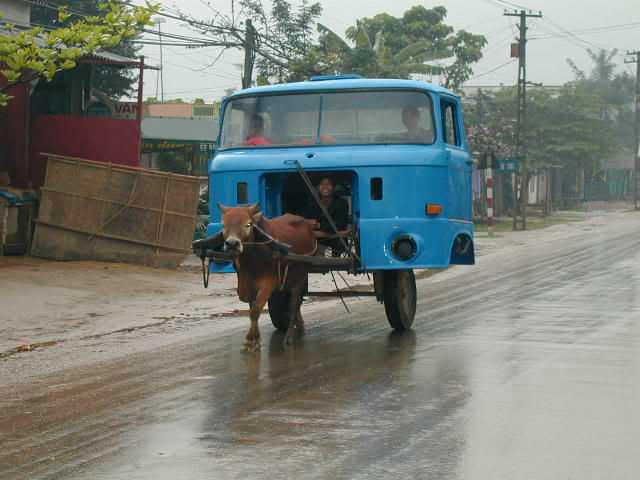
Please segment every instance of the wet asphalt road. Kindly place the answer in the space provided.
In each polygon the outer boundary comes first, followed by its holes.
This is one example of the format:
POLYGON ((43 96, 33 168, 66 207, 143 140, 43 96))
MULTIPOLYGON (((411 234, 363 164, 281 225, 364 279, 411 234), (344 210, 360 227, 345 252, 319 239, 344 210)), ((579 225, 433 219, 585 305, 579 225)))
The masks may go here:
POLYGON ((545 243, 518 257, 497 253, 463 274, 449 272, 419 282, 420 300, 414 331, 403 335, 390 334, 382 307, 370 299, 353 303, 351 316, 334 304, 307 316, 307 335, 296 347, 283 352, 281 338, 266 322, 262 322, 263 348, 258 356, 240 352, 247 320, 239 320, 222 334, 195 342, 181 343, 89 368, 69 370, 37 384, 17 387, 0 415, 0 479, 129 479, 324 478, 533 479, 638 479, 640 472, 640 221, 636 218, 616 229, 586 233, 580 241, 545 243))

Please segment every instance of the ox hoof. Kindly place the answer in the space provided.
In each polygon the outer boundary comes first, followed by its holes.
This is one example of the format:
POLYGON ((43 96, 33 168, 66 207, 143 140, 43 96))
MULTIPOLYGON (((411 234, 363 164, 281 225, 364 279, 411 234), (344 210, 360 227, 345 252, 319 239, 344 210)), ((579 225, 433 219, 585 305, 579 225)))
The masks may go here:
POLYGON ((261 344, 259 340, 254 340, 256 341, 249 341, 245 342, 244 347, 244 351, 249 352, 257 352, 261 350, 261 344))
POLYGON ((293 345, 295 338, 295 331, 289 330, 286 334, 283 343, 284 347, 287 347, 293 345))

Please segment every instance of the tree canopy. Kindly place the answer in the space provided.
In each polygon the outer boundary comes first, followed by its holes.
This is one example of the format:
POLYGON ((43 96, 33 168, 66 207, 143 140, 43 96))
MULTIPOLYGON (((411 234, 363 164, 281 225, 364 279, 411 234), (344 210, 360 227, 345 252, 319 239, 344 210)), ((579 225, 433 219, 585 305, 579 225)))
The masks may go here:
POLYGON ((609 50, 602 49, 598 51, 586 50, 592 62, 591 69, 586 71, 579 69, 571 59, 567 60, 574 72, 575 78, 571 84, 581 91, 596 97, 600 107, 599 116, 613 126, 612 134, 618 144, 630 150, 633 148, 634 139, 633 124, 633 111, 635 80, 628 72, 616 72, 617 66, 614 60, 618 53, 617 49, 609 50))
MULTIPOLYGON (((523 138, 526 149, 527 165, 530 171, 551 166, 583 169, 587 180, 593 178, 603 167, 605 161, 617 152, 631 150, 633 143, 632 115, 633 107, 633 79, 626 73, 618 73, 614 59, 617 52, 603 50, 598 52, 588 51, 592 64, 586 73, 569 60, 576 77, 559 89, 532 88, 528 90, 528 114, 523 138)), ((478 155, 487 153, 499 156, 511 156, 515 154, 516 88, 504 88, 494 93, 480 93, 467 101, 466 111, 472 149, 478 155)))
POLYGON ((50 80, 60 71, 74 68, 81 57, 92 54, 101 49, 111 49, 119 45, 124 41, 135 37, 143 27, 149 24, 152 15, 159 7, 150 4, 144 7, 131 7, 117 1, 109 1, 99 6, 101 14, 72 19, 67 9, 62 7, 57 11, 61 27, 50 29, 38 26, 21 31, 8 24, 8 33, 0 35, 0 72, 5 78, 7 84, 0 89, 0 105, 6 105, 10 98, 6 91, 13 85, 20 83, 29 83, 40 78, 50 80))
POLYGON ((482 49, 487 43, 486 37, 461 30, 457 31, 445 22, 447 11, 445 7, 439 6, 430 9, 420 5, 413 6, 398 18, 383 12, 370 18, 362 18, 346 30, 344 37, 317 22, 322 12, 321 4, 303 0, 296 6, 287 0, 275 0, 266 9, 262 0, 239 0, 231 2, 238 7, 231 16, 223 14, 212 7, 213 17, 208 20, 198 19, 183 13, 181 17, 200 33, 211 36, 213 41, 225 48, 242 50, 253 41, 258 84, 306 79, 312 75, 340 73, 358 73, 368 77, 407 78, 414 74, 436 74, 441 76, 446 87, 457 89, 471 76, 473 64, 482 59, 482 49), (432 63, 447 58, 446 64, 432 63), (246 20, 251 20, 253 29, 246 25, 246 20))
POLYGON ((457 31, 445 23, 447 12, 445 7, 440 6, 429 9, 419 5, 409 9, 399 18, 385 12, 370 18, 362 18, 346 30, 344 38, 322 24, 318 24, 319 40, 305 57, 297 60, 293 76, 301 79, 310 74, 354 72, 370 77, 397 78, 408 78, 413 74, 428 74, 441 75, 445 86, 456 90, 472 75, 472 65, 482 58, 482 49, 487 43, 486 37, 461 30, 457 31), (448 59, 447 64, 440 64, 434 61, 448 59))
MULTIPOLYGON (((102 14, 101 6, 105 3, 100 0, 66 0, 64 4, 69 14, 68 18, 61 20, 57 10, 48 4, 32 5, 31 20, 33 25, 48 28, 59 28, 68 26, 75 21, 86 16, 98 16, 102 14)), ((136 83, 136 73, 130 69, 121 69, 99 64, 93 66, 92 83, 96 88, 111 98, 116 99, 131 93, 136 83)), ((112 52, 130 58, 136 58, 141 47, 127 41, 123 41, 109 49, 112 52)))
POLYGON ((212 4, 206 3, 211 12, 211 18, 203 19, 181 11, 179 17, 196 31, 211 38, 212 43, 224 49, 245 50, 248 44, 252 45, 249 66, 250 71, 257 65, 257 83, 267 83, 272 80, 283 81, 289 78, 291 69, 298 59, 306 55, 314 43, 314 25, 322 10, 320 3, 310 3, 306 0, 302 0, 297 7, 287 0, 272 0, 268 9, 262 0, 232 0, 231 16, 218 10, 212 4))

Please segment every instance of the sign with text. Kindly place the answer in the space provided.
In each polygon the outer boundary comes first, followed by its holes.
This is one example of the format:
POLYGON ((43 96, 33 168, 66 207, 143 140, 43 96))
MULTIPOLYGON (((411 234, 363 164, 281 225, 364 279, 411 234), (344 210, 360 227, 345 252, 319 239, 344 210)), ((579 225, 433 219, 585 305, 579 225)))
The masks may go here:
POLYGON ((115 102, 113 109, 113 117, 118 118, 124 118, 135 119, 137 115, 137 111, 138 107, 136 102, 115 102))
POLYGON ((520 169, 520 160, 516 159, 508 158, 502 159, 496 159, 496 169, 500 171, 517 173, 520 169))

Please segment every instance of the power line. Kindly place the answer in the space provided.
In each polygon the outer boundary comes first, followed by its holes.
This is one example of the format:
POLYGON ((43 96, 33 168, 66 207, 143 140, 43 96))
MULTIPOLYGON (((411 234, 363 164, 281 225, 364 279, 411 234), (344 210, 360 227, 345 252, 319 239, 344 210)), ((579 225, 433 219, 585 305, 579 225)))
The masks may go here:
MULTIPOLYGON (((196 73, 201 73, 199 74, 205 73, 201 70, 197 69, 190 66, 184 65, 169 61, 169 62, 165 61, 164 63, 169 66, 174 67, 180 68, 186 70, 196 73)), ((238 78, 229 74, 214 72, 207 72, 205 76, 211 76, 227 80, 231 80, 234 81, 238 78)), ((151 55, 146 58, 155 59, 151 55)))
MULTIPOLYGON (((229 46, 229 42, 217 42, 206 39, 183 35, 166 32, 160 32, 149 29, 143 29, 143 33, 158 36, 159 40, 155 41, 146 39, 136 40, 131 40, 128 42, 144 45, 168 45, 189 48, 220 46, 229 46), (165 37, 176 41, 168 42, 161 40, 165 37)), ((23 0, 27 3, 53 11, 59 12, 62 6, 42 0, 23 0)), ((190 25, 196 24, 202 26, 210 27, 212 26, 202 22, 194 21, 164 12, 158 12, 158 15, 186 23, 190 25)), ((66 9, 71 15, 86 19, 97 15, 87 12, 83 12, 73 9, 66 9)), ((172 62, 165 62, 167 65, 184 69, 201 74, 202 70, 195 69, 190 67, 172 62)), ((207 72, 207 75, 227 80, 235 81, 236 77, 214 72, 207 72)), ((123 1, 127 5, 133 7, 138 7, 130 1, 123 1)), ((53 30, 54 28, 43 25, 39 26, 48 30, 53 30)), ((216 91, 230 87, 219 87, 209 90, 216 91)), ((192 91, 186 91, 183 93, 196 93, 203 90, 194 90, 192 91)), ((177 92, 170 92, 167 94, 174 94, 177 92)))
POLYGON ((498 7, 499 8, 504 9, 504 5, 500 3, 496 0, 481 0, 484 2, 494 7, 498 7))
POLYGON ((218 42, 202 43, 197 43, 175 42, 165 42, 146 40, 142 39, 140 40, 129 40, 128 43, 143 45, 159 46, 161 45, 168 46, 181 47, 189 49, 202 48, 210 47, 221 46, 218 42))
POLYGON ((489 70, 482 73, 476 75, 468 79, 469 82, 469 80, 473 80, 480 77, 485 76, 501 69, 516 62, 516 59, 510 59, 510 60, 497 66, 492 68, 489 70))
MULTIPOLYGON (((226 74, 214 72, 207 72, 206 76, 211 76, 227 80, 235 81, 237 78, 230 75, 231 74, 226 74)), ((171 62, 165 62, 167 65, 180 68, 196 73, 204 73, 203 71, 195 69, 191 67, 171 62)))
POLYGON ((239 86, 237 83, 233 85, 229 85, 218 87, 210 88, 206 88, 187 90, 179 91, 165 92, 166 95, 176 95, 187 94, 191 93, 200 94, 206 92, 216 92, 224 89, 231 88, 235 88, 239 86))
POLYGON ((80 17, 86 19, 90 17, 95 17, 100 15, 97 13, 83 12, 74 9, 70 9, 63 5, 59 5, 54 3, 50 3, 42 0, 23 0, 24 2, 33 5, 31 6, 41 7, 53 11, 59 12, 61 8, 65 8, 66 11, 71 15, 80 17))
POLYGON ((144 33, 160 37, 161 38, 169 38, 177 40, 181 40, 186 42, 190 42, 199 43, 197 42, 206 43, 211 43, 211 40, 207 38, 202 38, 190 36, 168 32, 159 32, 156 30, 146 28, 142 30, 144 33))
POLYGON ((600 49, 604 47, 583 39, 578 36, 547 17, 546 16, 546 20, 550 23, 552 27, 564 34, 563 38, 569 39, 570 38, 574 39, 574 40, 583 44, 582 48, 584 48, 584 45, 594 48, 600 49))
MULTIPOLYGON (((191 66, 191 70, 194 72, 203 74, 216 65, 216 64, 222 57, 225 52, 225 49, 221 49, 215 57, 214 56, 212 61, 210 57, 200 61, 196 60, 197 64, 196 66, 193 62, 189 62, 191 66), (205 66, 202 64, 206 62, 205 66)), ((235 80, 236 76, 230 73, 226 76, 230 79, 235 80)), ((188 55, 180 55, 184 59, 189 60, 188 55)), ((176 51, 170 48, 168 50, 172 52, 176 53, 176 51)), ((218 75, 222 78, 223 74, 218 72, 218 75)))
POLYGON ((590 45, 583 42, 577 40, 570 36, 555 29, 543 25, 541 28, 544 31, 556 38, 564 40, 573 45, 581 49, 585 50, 586 48, 590 48, 590 45))
POLYGON ((492 14, 490 18, 486 18, 483 20, 469 24, 468 24, 459 29, 462 30, 468 30, 472 28, 477 28, 477 27, 489 24, 497 23, 500 19, 496 19, 496 17, 492 14))
POLYGON ((498 40, 489 43, 489 47, 482 52, 484 56, 485 55, 496 50, 496 49, 504 47, 510 44, 513 40, 513 36, 510 31, 507 36, 503 36, 498 40))
POLYGON ((495 0, 503 4, 505 4, 510 8, 512 8, 524 10, 529 12, 533 11, 530 8, 516 3, 505 0, 495 0))
MULTIPOLYGON (((574 30, 567 32, 574 35, 578 34, 587 35, 620 31, 628 30, 632 30, 640 27, 640 22, 631 22, 633 23, 620 24, 605 26, 585 28, 585 29, 574 30)), ((537 36, 530 37, 530 40, 535 40, 553 38, 561 37, 566 34, 555 34, 551 33, 547 35, 537 36)))
MULTIPOLYGON (((206 60, 200 60, 197 66, 190 62, 193 67, 193 71, 199 73, 203 73, 207 72, 219 62, 223 56, 226 51, 225 49, 221 49, 213 58, 211 61, 211 57, 207 57, 206 60), (206 62, 206 64, 202 64, 206 62)), ((188 55, 181 55, 189 61, 188 55)), ((169 49, 171 51, 175 53, 175 50, 169 49)), ((233 76, 233 80, 237 77, 233 76)))
MULTIPOLYGON (((226 27, 215 26, 210 23, 204 22, 178 15, 171 14, 164 11, 156 12, 156 15, 172 19, 183 23, 210 31, 213 33, 232 34, 239 34, 244 35, 245 31, 234 26, 226 27)), ((130 2, 126 1, 124 3, 131 6, 136 6, 130 2)))
POLYGON ((521 9, 527 11, 531 11, 531 9, 522 5, 517 4, 506 0, 483 0, 484 2, 492 5, 493 6, 498 7, 502 9, 521 9))
POLYGON ((501 28, 493 30, 485 34, 482 34, 486 37, 490 37, 495 35, 502 34, 501 37, 503 37, 505 32, 507 32, 509 36, 512 36, 512 27, 510 24, 506 26, 502 26, 501 28))
MULTIPOLYGON (((189 48, 193 48, 203 46, 225 46, 227 43, 216 42, 206 39, 171 33, 167 32, 163 33, 151 29, 143 28, 142 31, 144 33, 158 36, 160 40, 156 42, 145 39, 137 40, 130 40, 130 43, 136 43, 144 45, 157 45, 168 43, 161 41, 163 37, 174 39, 184 43, 173 42, 173 46, 183 46, 189 48)), ((23 0, 27 3, 50 10, 58 12, 64 6, 40 0, 23 0)), ((72 15, 86 19, 92 16, 98 15, 73 9, 66 9, 72 15)), ((54 28, 49 26, 32 23, 34 25, 42 27, 48 30, 53 30, 54 28)), ((137 7, 132 2, 123 2, 131 7, 137 7)))

